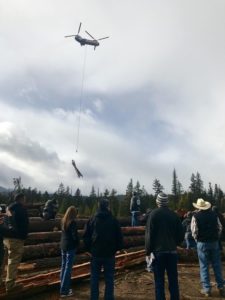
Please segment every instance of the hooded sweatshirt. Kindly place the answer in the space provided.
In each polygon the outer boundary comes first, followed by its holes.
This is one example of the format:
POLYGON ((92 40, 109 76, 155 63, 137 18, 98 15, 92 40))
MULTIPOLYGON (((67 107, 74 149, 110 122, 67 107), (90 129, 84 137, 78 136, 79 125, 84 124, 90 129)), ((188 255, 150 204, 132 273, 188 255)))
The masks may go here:
POLYGON ((85 231, 83 238, 86 247, 89 252, 95 257, 111 257, 115 255, 116 251, 123 249, 123 239, 121 229, 119 223, 115 217, 111 213, 108 209, 104 210, 100 210, 96 213, 94 217, 89 220, 86 226, 85 231))

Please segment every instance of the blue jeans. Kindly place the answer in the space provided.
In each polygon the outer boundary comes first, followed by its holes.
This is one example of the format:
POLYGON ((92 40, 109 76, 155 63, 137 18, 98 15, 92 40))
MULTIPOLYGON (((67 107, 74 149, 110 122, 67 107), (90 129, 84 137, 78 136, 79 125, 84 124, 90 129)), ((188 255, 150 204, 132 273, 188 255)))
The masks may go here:
POLYGON ((102 266, 104 270, 105 288, 104 300, 114 300, 114 278, 115 262, 115 258, 114 256, 112 257, 105 257, 107 258, 101 257, 92 257, 91 262, 91 300, 98 300, 99 298, 99 280, 102 266))
POLYGON ((220 252, 219 245, 218 241, 214 242, 197 242, 197 249, 200 267, 200 276, 203 289, 207 292, 210 291, 211 287, 210 283, 209 268, 211 262, 212 266, 214 273, 215 278, 217 285, 218 288, 223 288, 224 282, 223 284, 222 270, 220 252))
POLYGON ((131 214, 131 225, 132 227, 137 226, 139 225, 138 218, 138 216, 139 212, 137 211, 132 211, 131 214))
POLYGON ((165 287, 164 285, 165 281, 164 276, 165 278, 165 271, 167 272, 168 282, 170 295, 170 299, 173 300, 179 300, 179 289, 178 282, 177 261, 177 255, 176 253, 164 252, 157 252, 159 253, 154 253, 155 257, 155 259, 153 262, 153 266, 155 285, 155 292, 156 300, 165 300, 165 287))
POLYGON ((60 284, 60 294, 61 294, 65 295, 69 293, 69 289, 71 288, 71 277, 72 269, 74 261, 75 253, 75 249, 66 251, 61 250, 61 256, 62 260, 61 267, 60 279, 61 283, 60 284))

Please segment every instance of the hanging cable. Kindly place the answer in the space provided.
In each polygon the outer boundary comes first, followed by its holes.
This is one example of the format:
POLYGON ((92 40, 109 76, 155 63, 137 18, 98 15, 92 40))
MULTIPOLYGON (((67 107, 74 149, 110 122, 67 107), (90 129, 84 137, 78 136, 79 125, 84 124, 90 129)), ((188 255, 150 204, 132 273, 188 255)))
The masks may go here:
POLYGON ((84 56, 82 72, 82 78, 81 85, 80 98, 79 105, 78 122, 77 133, 76 146, 76 152, 78 152, 79 144, 80 127, 81 115, 82 110, 83 94, 84 86, 85 74, 86 64, 87 50, 87 46, 85 46, 84 56))

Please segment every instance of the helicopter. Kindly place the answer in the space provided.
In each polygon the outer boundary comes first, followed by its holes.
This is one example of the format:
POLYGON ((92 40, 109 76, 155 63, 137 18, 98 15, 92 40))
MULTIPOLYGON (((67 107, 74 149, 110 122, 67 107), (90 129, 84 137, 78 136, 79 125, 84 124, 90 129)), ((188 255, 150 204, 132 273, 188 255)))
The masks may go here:
POLYGON ((86 31, 85 31, 92 39, 92 40, 84 38, 83 38, 79 35, 82 23, 81 24, 81 21, 78 29, 78 33, 75 35, 69 35, 65 36, 65 38, 72 37, 74 37, 76 41, 80 43, 81 46, 88 45, 94 46, 94 51, 96 47, 100 45, 100 43, 98 41, 109 38, 109 35, 108 37, 104 37, 99 39, 95 39, 91 34, 86 31))

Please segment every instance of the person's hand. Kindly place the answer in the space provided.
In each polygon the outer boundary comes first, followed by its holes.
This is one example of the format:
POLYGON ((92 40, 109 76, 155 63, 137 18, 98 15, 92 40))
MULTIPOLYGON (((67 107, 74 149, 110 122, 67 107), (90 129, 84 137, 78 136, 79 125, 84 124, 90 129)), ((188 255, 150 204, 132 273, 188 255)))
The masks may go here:
POLYGON ((6 211, 6 215, 9 217, 13 216, 12 215, 11 211, 7 208, 6 211))
POLYGON ((127 251, 123 249, 116 252, 117 255, 122 254, 127 254, 127 251))

